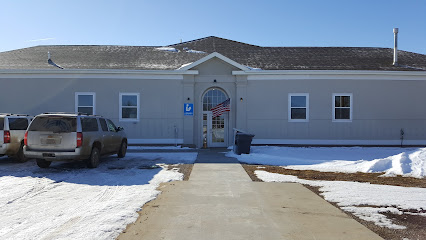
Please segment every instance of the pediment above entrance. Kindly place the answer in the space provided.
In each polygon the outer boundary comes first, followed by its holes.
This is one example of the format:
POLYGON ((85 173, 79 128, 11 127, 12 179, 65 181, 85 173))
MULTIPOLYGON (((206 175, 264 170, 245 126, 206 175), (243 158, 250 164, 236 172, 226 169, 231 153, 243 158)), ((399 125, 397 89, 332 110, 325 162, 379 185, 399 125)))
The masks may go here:
POLYGON ((238 71, 236 70, 245 71, 249 70, 249 68, 234 61, 226 57, 219 53, 215 52, 202 58, 197 61, 183 67, 178 70, 198 70, 201 75, 231 75, 233 71, 238 71))

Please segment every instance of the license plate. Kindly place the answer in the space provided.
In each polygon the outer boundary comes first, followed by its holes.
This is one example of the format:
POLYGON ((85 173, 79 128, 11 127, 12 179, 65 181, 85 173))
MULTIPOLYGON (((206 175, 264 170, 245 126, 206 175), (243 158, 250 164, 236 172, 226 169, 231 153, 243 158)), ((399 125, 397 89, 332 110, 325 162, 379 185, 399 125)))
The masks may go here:
POLYGON ((43 153, 42 156, 45 157, 55 157, 55 154, 53 153, 43 153))
POLYGON ((46 138, 46 144, 56 144, 56 139, 52 139, 48 138, 47 140, 46 138))

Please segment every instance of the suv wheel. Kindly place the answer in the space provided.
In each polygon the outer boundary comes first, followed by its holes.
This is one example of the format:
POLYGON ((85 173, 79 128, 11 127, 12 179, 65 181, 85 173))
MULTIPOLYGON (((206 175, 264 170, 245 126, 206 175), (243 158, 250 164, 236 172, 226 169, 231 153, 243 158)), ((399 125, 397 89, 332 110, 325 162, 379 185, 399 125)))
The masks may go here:
POLYGON ((51 161, 47 161, 44 159, 37 159, 36 161, 38 166, 41 168, 47 168, 51 165, 51 161))
POLYGON ((126 141, 122 141, 120 148, 117 155, 118 155, 119 158, 124 158, 126 154, 127 149, 127 145, 126 141))
POLYGON ((92 150, 90 157, 86 161, 87 167, 92 168, 96 168, 99 164, 99 151, 97 147, 93 147, 92 150))
POLYGON ((18 162, 23 163, 29 160, 24 156, 24 154, 23 149, 24 145, 22 142, 18 152, 15 157, 15 158, 18 162))

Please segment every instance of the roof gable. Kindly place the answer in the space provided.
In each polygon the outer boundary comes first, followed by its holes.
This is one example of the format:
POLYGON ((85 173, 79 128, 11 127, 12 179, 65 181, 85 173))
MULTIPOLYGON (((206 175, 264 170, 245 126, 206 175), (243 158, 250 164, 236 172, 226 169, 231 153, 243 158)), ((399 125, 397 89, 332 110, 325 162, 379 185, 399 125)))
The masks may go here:
POLYGON ((258 49, 262 47, 254 45, 249 44, 218 37, 212 36, 202 38, 180 43, 169 45, 169 47, 173 47, 181 50, 186 49, 199 50, 210 53, 217 52, 229 51, 229 49, 247 50, 252 49, 258 49))
POLYGON ((219 53, 215 52, 214 52, 194 62, 179 69, 180 70, 189 70, 209 60, 213 58, 217 58, 239 69, 243 71, 246 71, 251 70, 246 66, 242 65, 226 57, 219 53))

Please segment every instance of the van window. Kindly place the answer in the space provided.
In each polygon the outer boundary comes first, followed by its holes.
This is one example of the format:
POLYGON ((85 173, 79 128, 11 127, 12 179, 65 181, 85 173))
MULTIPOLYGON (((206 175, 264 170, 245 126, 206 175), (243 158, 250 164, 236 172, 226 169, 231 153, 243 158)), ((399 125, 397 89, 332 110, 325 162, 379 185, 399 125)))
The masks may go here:
POLYGON ((82 130, 84 132, 91 132, 98 131, 98 124, 96 118, 87 118, 83 117, 81 118, 82 130))
POLYGON ((64 132, 76 132, 77 125, 76 122, 76 118, 74 117, 51 116, 49 116, 49 117, 45 116, 47 117, 36 117, 32 122, 29 128, 29 131, 43 131, 64 132))
POLYGON ((3 130, 4 126, 4 118, 0 118, 0 130, 3 130))
POLYGON ((26 130, 28 126, 28 122, 27 118, 9 118, 9 129, 12 130, 26 130))

